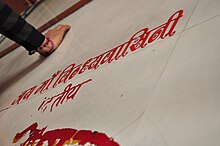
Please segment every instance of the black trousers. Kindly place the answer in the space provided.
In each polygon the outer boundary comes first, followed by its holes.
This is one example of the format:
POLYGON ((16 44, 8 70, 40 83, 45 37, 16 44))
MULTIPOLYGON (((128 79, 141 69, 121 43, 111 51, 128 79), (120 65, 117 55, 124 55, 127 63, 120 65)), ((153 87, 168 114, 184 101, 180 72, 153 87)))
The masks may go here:
POLYGON ((0 33, 12 40, 16 42, 22 46, 28 51, 36 50, 39 46, 40 47, 43 42, 45 38, 44 35, 43 35, 39 32, 31 25, 23 19, 20 15, 15 12, 0 0, 0 33))

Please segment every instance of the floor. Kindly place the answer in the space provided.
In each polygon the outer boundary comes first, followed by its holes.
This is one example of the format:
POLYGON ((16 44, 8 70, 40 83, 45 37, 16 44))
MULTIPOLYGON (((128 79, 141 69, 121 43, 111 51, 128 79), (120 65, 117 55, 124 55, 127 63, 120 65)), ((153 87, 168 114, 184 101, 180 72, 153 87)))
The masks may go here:
MULTIPOLYGON (((21 47, 0 59, 0 146, 29 144, 34 141, 35 145, 42 140, 45 145, 50 145, 50 140, 54 143, 60 143, 64 140, 63 145, 83 145, 83 138, 87 140, 84 145, 101 145, 101 132, 107 137, 106 145, 139 146, 220 146, 220 120, 220 52, 219 48, 220 44, 220 0, 187 0, 183 1, 143 0, 136 1, 130 0, 111 1, 107 0, 94 0, 88 4, 61 21, 60 24, 68 24, 72 26, 61 45, 51 56, 44 58, 36 54, 31 56, 21 47), (71 139, 64 136, 65 128, 78 131, 71 139), (22 131, 29 127, 33 128, 35 124, 35 129, 30 130, 34 136, 30 134, 21 135, 22 131), (84 132, 91 137, 80 136, 79 132, 84 132), (55 141, 51 140, 54 135, 58 137, 55 141), (94 130, 99 133, 95 136, 94 130), (46 133, 51 136, 46 138, 46 133), (121 50, 127 51, 122 54, 121 50), (53 136, 49 134, 54 132, 53 136)), ((46 0, 44 4, 39 7, 28 17, 28 21, 37 27, 78 1, 70 0, 63 2, 56 0, 46 0)), ((10 43, 6 42, 0 48, 4 48, 10 43)))

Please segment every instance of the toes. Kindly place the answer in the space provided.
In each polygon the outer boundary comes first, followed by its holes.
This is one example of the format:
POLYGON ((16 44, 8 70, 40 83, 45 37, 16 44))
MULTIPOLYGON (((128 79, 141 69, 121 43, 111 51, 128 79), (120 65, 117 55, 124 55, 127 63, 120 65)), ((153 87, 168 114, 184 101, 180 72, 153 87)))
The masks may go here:
POLYGON ((64 31, 68 30, 72 27, 68 25, 60 25, 62 24, 58 25, 55 29, 58 29, 64 31))
POLYGON ((64 31, 66 31, 70 29, 70 27, 71 26, 65 25, 60 28, 64 31))

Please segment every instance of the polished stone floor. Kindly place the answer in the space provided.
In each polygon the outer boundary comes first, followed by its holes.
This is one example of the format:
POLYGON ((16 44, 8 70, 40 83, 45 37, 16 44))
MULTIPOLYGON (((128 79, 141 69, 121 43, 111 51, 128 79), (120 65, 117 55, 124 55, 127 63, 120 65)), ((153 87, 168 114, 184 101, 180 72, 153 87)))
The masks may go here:
MULTIPOLYGON (((48 130, 63 128, 83 129, 101 132, 113 138, 119 145, 126 146, 220 146, 220 140, 220 66, 220 0, 187 0, 183 1, 143 0, 136 1, 132 0, 94 0, 63 20, 58 24, 68 24, 72 26, 60 47, 50 56, 46 58, 41 57, 37 54, 28 57, 26 50, 21 47, 0 59, 0 146, 18 145, 25 141, 25 137, 16 143, 12 143, 15 135, 37 121, 40 129, 46 126, 48 130), (47 90, 34 94, 35 90, 28 98, 18 101, 19 96, 25 91, 35 86, 40 87, 41 83, 49 79, 58 72, 51 84, 55 86, 55 82, 65 68, 72 64, 78 65, 85 64, 90 58, 94 58, 131 40, 133 35, 140 30, 147 28, 151 30, 166 23, 172 15, 183 9, 183 15, 174 28, 175 34, 157 39, 134 51, 128 50, 127 55, 114 60, 110 63, 101 64, 95 69, 87 69, 90 67, 85 65, 85 71, 77 74, 72 78, 68 78, 65 83, 61 82, 54 87, 50 86, 47 90), (75 87, 87 80, 91 80, 81 86, 73 98, 56 105, 49 104, 41 106, 48 98, 53 99, 65 91, 70 84, 75 87)), ((78 1, 74 0, 63 1, 53 0, 46 0, 44 5, 40 6, 28 17, 28 21, 37 27, 78 1)), ((6 41, 0 48, 2 49, 11 43, 6 41)), ((132 40, 132 44, 138 41, 132 40)))

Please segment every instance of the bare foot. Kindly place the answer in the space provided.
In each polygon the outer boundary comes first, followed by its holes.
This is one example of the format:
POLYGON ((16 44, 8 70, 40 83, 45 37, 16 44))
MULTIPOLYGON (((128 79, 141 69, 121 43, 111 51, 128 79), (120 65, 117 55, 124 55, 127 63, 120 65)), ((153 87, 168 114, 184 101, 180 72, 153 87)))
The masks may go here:
POLYGON ((38 49, 38 52, 42 55, 49 53, 58 48, 62 41, 66 32, 71 28, 69 25, 59 25, 53 29, 49 30, 45 35, 45 39, 43 45, 44 44, 45 44, 47 40, 46 39, 46 38, 50 38, 48 39, 52 40, 53 44, 51 43, 47 43, 49 44, 43 47, 40 48, 42 49, 38 49))

